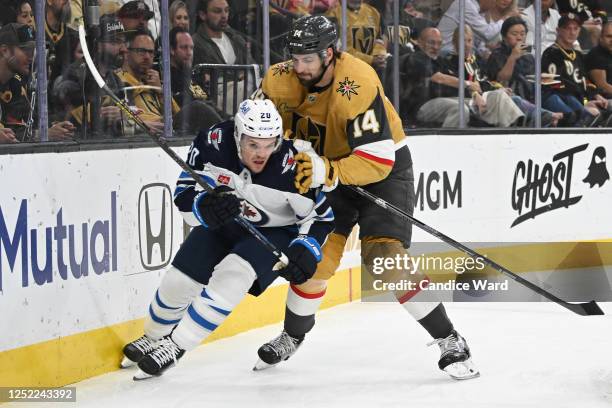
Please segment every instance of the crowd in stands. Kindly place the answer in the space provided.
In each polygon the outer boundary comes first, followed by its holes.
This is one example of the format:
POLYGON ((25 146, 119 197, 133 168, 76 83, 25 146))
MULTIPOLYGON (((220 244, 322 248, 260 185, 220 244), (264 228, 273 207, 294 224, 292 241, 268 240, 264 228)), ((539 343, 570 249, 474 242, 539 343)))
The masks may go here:
MULTIPOLYGON (((612 23, 606 19, 612 8, 612 0, 541 0, 542 22, 535 22, 535 8, 532 0, 465 0, 465 61, 458 61, 460 0, 400 0, 399 55, 393 56, 393 0, 347 0, 347 51, 371 65, 385 85, 388 97, 399 91, 401 117, 406 127, 458 127, 461 109, 469 126, 486 127, 534 126, 536 122, 535 93, 536 74, 534 32, 537 23, 541 29, 541 124, 546 127, 612 127, 612 23), (392 59, 399 59, 400 83, 393 82, 392 59), (459 89, 464 88, 465 106, 459 107, 459 89), (459 83, 459 69, 464 71, 464 83, 459 83)), ((48 139, 57 141, 82 138, 127 137, 138 131, 128 117, 99 90, 85 66, 77 32, 80 23, 86 26, 95 63, 107 83, 154 132, 163 131, 163 118, 161 17, 159 0, 100 0, 100 28, 91 28, 82 13, 87 0, 45 0, 45 26, 49 119, 48 139)), ((176 134, 189 134, 232 115, 233 99, 222 103, 210 97, 223 93, 240 97, 254 89, 254 81, 246 71, 223 81, 223 76, 211 79, 208 63, 238 66, 263 63, 261 2, 257 0, 169 0, 169 33, 173 123, 176 134)), ((37 121, 34 37, 36 29, 33 0, 4 0, 0 10, 0 144, 36 140, 37 121)), ((270 0, 270 57, 272 64, 290 59, 284 47, 284 37, 293 19, 305 14, 326 14, 341 27, 342 13, 340 0, 270 0)))

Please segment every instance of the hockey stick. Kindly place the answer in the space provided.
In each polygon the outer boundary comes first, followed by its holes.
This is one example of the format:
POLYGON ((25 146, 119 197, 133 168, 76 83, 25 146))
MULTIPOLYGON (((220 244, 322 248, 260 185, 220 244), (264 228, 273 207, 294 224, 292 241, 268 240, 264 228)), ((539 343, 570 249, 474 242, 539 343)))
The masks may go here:
MULTIPOLYGON (((134 114, 126 103, 115 95, 113 91, 109 89, 94 64, 88 49, 85 37, 86 37, 84 26, 80 24, 79 29, 79 38, 86 63, 97 84, 130 119, 135 123, 165 152, 207 192, 212 194, 216 194, 211 186, 196 172, 183 161, 168 145, 165 139, 156 135, 141 118, 134 114)), ((238 215, 233 220, 245 229, 261 243, 286 267, 289 263, 287 256, 281 252, 278 248, 256 229, 250 222, 238 215)))
POLYGON ((377 205, 402 218, 409 221, 439 239, 471 256, 474 259, 480 258, 483 262, 494 269, 546 298, 575 313, 582 316, 591 315, 603 315, 604 313, 595 301, 591 301, 587 303, 570 303, 559 298, 542 288, 528 281, 488 258, 467 247, 415 218, 406 212, 358 186, 345 185, 346 187, 371 201, 377 205))

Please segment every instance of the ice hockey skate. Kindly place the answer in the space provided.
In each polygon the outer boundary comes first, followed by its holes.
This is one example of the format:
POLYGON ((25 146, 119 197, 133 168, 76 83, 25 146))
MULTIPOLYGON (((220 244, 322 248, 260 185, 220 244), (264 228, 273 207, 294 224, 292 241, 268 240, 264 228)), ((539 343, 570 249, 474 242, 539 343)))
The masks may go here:
POLYGON ((263 370, 274 366, 290 358, 297 350, 303 342, 304 338, 294 338, 284 331, 281 334, 269 342, 261 346, 258 350, 259 359, 256 363, 253 369, 255 371, 263 370))
POLYGON ((168 335, 161 340, 160 340, 156 348, 144 356, 138 363, 139 370, 133 378, 135 380, 141 380, 162 375, 164 371, 176 364, 180 358, 184 355, 185 351, 178 346, 168 335))
POLYGON ((445 338, 432 341, 428 345, 436 344, 440 347, 441 355, 438 364, 439 368, 444 371, 454 379, 459 380, 464 380, 474 378, 481 375, 471 359, 471 353, 464 338, 453 330, 449 336, 445 338))
POLYGON ((124 356, 122 361, 120 365, 121 368, 127 368, 136 365, 146 354, 150 352, 154 349, 158 342, 158 341, 152 339, 146 335, 144 335, 134 341, 129 343, 124 346, 123 351, 124 356))

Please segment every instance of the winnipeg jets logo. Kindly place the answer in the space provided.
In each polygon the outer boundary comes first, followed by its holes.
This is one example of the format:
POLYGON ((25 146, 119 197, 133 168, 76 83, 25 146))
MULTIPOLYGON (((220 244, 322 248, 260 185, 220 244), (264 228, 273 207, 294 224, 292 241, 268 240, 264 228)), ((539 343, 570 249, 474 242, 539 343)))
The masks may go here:
POLYGON ((248 202, 244 201, 243 203, 242 216, 254 225, 264 225, 269 222, 269 218, 264 212, 259 210, 248 202))
POLYGON ((294 168, 295 164, 294 156, 292 151, 289 151, 284 157, 282 163, 283 169, 281 174, 284 174, 290 170, 294 168))
POLYGON ((222 140, 222 130, 220 129, 216 129, 211 131, 208 133, 208 143, 214 146, 216 150, 219 150, 219 146, 222 140))
POLYGON ((272 70, 273 76, 281 75, 289 73, 291 68, 291 63, 287 62, 285 62, 276 65, 272 67, 272 70))
POLYGON ((346 96, 349 100, 351 99, 351 95, 359 95, 356 91, 356 89, 360 88, 360 85, 355 84, 355 80, 348 80, 350 79, 346 76, 344 81, 339 82, 339 88, 335 90, 343 96, 346 96))

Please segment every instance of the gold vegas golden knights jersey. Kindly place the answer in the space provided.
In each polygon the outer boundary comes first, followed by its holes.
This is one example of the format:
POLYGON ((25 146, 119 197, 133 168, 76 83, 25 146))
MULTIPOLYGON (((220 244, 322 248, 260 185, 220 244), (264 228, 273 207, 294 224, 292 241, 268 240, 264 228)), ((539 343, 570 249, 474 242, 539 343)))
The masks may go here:
MULTIPOLYGON (((374 55, 383 55, 387 53, 386 48, 382 39, 381 24, 381 18, 379 12, 373 7, 367 4, 362 3, 358 11, 353 11, 347 8, 347 52, 368 63, 371 64, 374 55)), ((326 14, 335 20, 340 30, 342 20, 341 9, 341 5, 339 4, 326 14)))
MULTIPOLYGON (((143 111, 140 115, 141 119, 146 121, 153 120, 163 120, 163 98, 162 93, 145 87, 141 88, 137 88, 144 85, 144 84, 127 71, 119 70, 117 73, 118 77, 123 81, 126 87, 136 87, 127 91, 126 92, 129 104, 132 104, 143 111)), ((174 99, 172 99, 172 115, 176 114, 180 109, 180 108, 174 99)))
POLYGON ((383 88, 376 73, 371 66, 347 53, 342 53, 335 61, 334 76, 332 83, 328 87, 311 92, 302 86, 294 72, 290 61, 277 64, 271 67, 265 76, 261 88, 254 97, 265 97, 271 99, 281 114, 285 131, 290 130, 294 138, 310 141, 317 153, 333 160, 342 184, 364 185, 376 182, 386 178, 394 167, 396 144, 403 142, 405 137, 400 119, 392 105, 384 94, 383 88))

